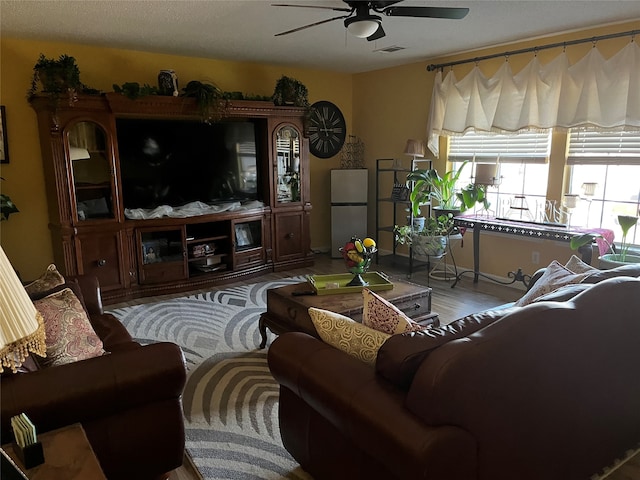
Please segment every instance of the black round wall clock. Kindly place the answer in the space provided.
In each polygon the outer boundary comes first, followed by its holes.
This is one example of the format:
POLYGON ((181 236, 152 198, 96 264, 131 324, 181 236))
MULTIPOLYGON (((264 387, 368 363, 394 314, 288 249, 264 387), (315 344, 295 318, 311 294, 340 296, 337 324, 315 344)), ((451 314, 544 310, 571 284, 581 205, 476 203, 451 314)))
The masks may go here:
POLYGON ((308 126, 309 144, 310 153, 319 158, 329 158, 337 154, 341 149, 345 141, 346 135, 346 123, 343 115, 339 108, 334 104, 328 101, 318 101, 311 106, 308 126))

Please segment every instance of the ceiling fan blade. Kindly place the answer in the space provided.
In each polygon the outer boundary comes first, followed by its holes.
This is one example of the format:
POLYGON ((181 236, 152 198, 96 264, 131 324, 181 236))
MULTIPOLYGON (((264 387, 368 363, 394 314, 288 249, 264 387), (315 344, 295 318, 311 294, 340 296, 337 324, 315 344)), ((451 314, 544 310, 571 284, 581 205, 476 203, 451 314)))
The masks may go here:
POLYGON ((342 15, 344 16, 339 16, 324 20, 310 24, 290 30, 283 32, 275 34, 275 36, 281 36, 293 33, 312 27, 327 23, 335 20, 347 18, 351 15, 342 15))
POLYGON ((376 1, 372 1, 370 2, 371 8, 377 11, 379 11, 394 4, 399 3, 404 0, 378 0, 376 1))
POLYGON ((391 6, 380 12, 387 16, 421 17, 433 18, 456 19, 461 19, 465 17, 469 11, 469 8, 442 7, 404 7, 400 6, 396 7, 391 6))
POLYGON ((317 9, 321 9, 337 11, 351 12, 353 10, 350 8, 343 8, 324 6, 303 5, 299 4, 273 4, 270 6, 286 7, 309 8, 317 9))
POLYGON ((377 40, 384 37, 386 34, 381 24, 380 24, 378 28, 371 36, 367 37, 367 41, 372 41, 377 40))

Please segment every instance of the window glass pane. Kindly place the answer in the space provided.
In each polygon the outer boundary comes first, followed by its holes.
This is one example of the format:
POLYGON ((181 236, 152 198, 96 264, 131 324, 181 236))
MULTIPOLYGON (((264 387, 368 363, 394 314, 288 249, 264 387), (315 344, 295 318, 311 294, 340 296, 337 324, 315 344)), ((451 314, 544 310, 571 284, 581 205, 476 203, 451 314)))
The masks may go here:
MULTIPOLYGON (((638 216, 640 205, 640 166, 628 165, 588 165, 580 164, 571 167, 570 192, 581 195, 576 207, 572 211, 571 223, 575 226, 583 226, 593 228, 608 228, 614 230, 616 242, 621 240, 622 232, 617 221, 617 215, 638 216), (592 196, 588 185, 596 183, 592 196)), ((640 234, 635 227, 629 234, 628 240, 635 244, 640 243, 640 234)))
MULTIPOLYGON (((501 180, 500 185, 487 187, 487 194, 490 204, 489 214, 500 217, 506 217, 530 221, 544 221, 544 213, 549 169, 548 164, 520 164, 509 163, 500 164, 498 174, 501 180)), ((473 181, 473 164, 469 163, 465 168, 458 183, 458 189, 473 181)), ((482 205, 477 205, 473 213, 481 213, 482 205)), ((461 162, 455 162, 453 165, 456 170, 460 168, 461 162)))
POLYGON ((499 185, 487 187, 487 197, 490 203, 489 212, 482 212, 482 206, 477 205, 473 213, 487 213, 491 215, 529 221, 545 221, 545 208, 549 168, 547 163, 552 132, 532 132, 510 135, 485 134, 471 132, 459 137, 449 137, 449 161, 453 162, 454 168, 459 169, 462 160, 470 160, 469 164, 461 177, 458 187, 474 182, 476 163, 499 162, 498 176, 501 180, 499 185))
MULTIPOLYGON (((571 166, 570 193, 580 194, 581 199, 571 213, 572 225, 593 228, 607 228, 614 230, 616 242, 622 239, 622 231, 618 223, 618 215, 638 216, 640 212, 640 136, 633 132, 614 132, 572 131, 570 135, 569 152, 567 162, 571 166)), ((629 233, 628 242, 636 244, 640 242, 640 234, 636 225, 629 233)))

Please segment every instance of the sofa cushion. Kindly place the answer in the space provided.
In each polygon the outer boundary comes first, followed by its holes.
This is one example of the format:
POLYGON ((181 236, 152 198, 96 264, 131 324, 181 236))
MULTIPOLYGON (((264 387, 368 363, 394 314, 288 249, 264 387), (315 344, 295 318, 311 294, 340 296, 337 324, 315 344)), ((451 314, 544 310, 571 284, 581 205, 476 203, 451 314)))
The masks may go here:
POLYGON ((370 328, 338 313, 310 307, 309 314, 320 337, 324 342, 333 346, 364 362, 373 366, 380 347, 391 335, 370 328))
POLYGON ((571 299, 583 291, 588 290, 591 286, 590 284, 580 283, 578 284, 571 284, 560 287, 549 293, 542 295, 534 300, 532 303, 537 303, 547 301, 563 302, 571 299))
POLYGON ((530 290, 525 293, 514 305, 520 307, 525 306, 531 303, 537 298, 553 291, 560 287, 569 284, 574 284, 579 283, 591 274, 589 273, 575 273, 563 266, 558 261, 553 260, 545 270, 543 275, 537 281, 530 290))
POLYGON ((35 307, 43 316, 45 328, 47 351, 47 357, 39 361, 44 366, 52 366, 61 365, 99 356, 105 353, 102 342, 92 328, 86 313, 79 301, 70 288, 66 288, 34 302, 35 307))
POLYGON ((517 307, 509 307, 484 311, 466 316, 447 325, 416 332, 412 332, 391 336, 379 349, 376 362, 376 369, 379 374, 402 389, 408 389, 418 368, 429 354, 445 343, 467 336, 491 324, 519 308, 517 307))
POLYGON ((391 335, 406 332, 423 330, 430 327, 420 325, 404 314, 401 310, 385 299, 367 288, 363 288, 362 294, 363 298, 363 311, 362 324, 374 329, 391 335))
POLYGON ((621 277, 640 277, 640 264, 634 263, 630 263, 612 269, 604 270, 597 270, 589 274, 581 283, 594 284, 610 278, 621 277))
POLYGON ((581 273, 585 273, 587 272, 592 273, 600 270, 588 264, 583 261, 576 255, 572 255, 572 256, 569 260, 565 265, 565 267, 572 272, 577 274, 581 273))
POLYGON ((40 277, 29 284, 25 285, 25 289, 29 295, 36 295, 39 293, 45 292, 65 283, 65 279, 58 271, 55 265, 51 264, 40 277))

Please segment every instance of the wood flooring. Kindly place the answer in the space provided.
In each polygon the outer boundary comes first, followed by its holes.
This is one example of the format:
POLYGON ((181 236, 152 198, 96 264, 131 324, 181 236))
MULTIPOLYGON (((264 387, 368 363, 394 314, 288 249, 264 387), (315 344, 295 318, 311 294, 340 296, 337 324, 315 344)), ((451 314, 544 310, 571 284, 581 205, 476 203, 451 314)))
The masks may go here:
MULTIPOLYGON (((429 275, 426 268, 416 268, 411 276, 407 276, 407 268, 401 261, 397 264, 385 263, 379 265, 373 264, 371 270, 383 272, 391 278, 403 279, 420 285, 429 286, 433 289, 432 296, 432 311, 438 312, 441 323, 448 323, 469 314, 517 300, 524 292, 523 284, 502 285, 481 277, 478 283, 473 284, 473 275, 466 275, 452 288, 453 280, 436 280, 429 275)), ((342 259, 333 259, 327 254, 316 254, 314 267, 269 273, 261 276, 218 286, 222 289, 237 285, 250 284, 295 276, 312 274, 321 275, 337 273, 345 273, 345 266, 342 259)), ((608 475, 607 480, 640 480, 640 453, 608 475)), ((185 461, 182 467, 173 472, 168 480, 203 480, 186 454, 185 461)), ((209 289, 171 295, 144 298, 107 306, 107 309, 158 301, 209 290, 209 289)))

